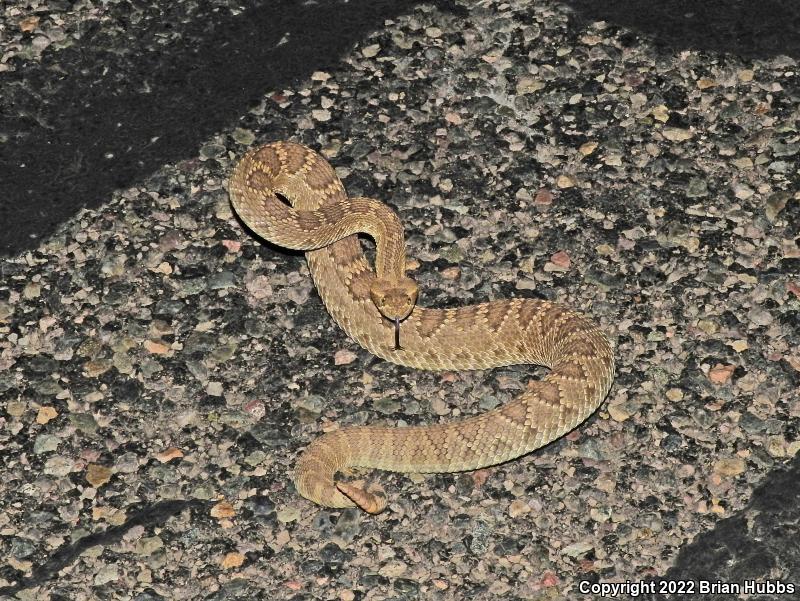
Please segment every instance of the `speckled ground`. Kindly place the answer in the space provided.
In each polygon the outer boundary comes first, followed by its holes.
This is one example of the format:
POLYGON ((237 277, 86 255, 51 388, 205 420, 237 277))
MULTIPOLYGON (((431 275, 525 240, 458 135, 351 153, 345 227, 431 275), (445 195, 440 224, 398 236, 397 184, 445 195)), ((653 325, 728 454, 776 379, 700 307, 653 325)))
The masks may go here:
POLYGON ((688 50, 670 55, 608 22, 577 26, 558 3, 516 1, 467 3, 451 14, 423 4, 358 43, 335 70, 319 71, 291 88, 270 90, 235 125, 208 138, 197 156, 168 165, 69 221, 38 247, 0 265, 0 458, 3 476, 0 486, 0 598, 41 599, 580 599, 579 584, 636 581, 664 576, 728 581, 748 577, 800 585, 796 513, 800 412, 800 237, 798 65, 793 58, 748 59, 688 50), (288 474, 300 450, 319 433, 336 425, 433 423, 486 410, 513 397, 540 370, 526 366, 476 373, 424 373, 379 362, 343 336, 324 311, 300 255, 260 244, 247 235, 231 213, 224 184, 231 167, 248 146, 273 139, 293 139, 322 150, 353 194, 383 198, 401 213, 425 306, 451 306, 513 296, 539 296, 577 307, 594 318, 617 343, 618 376, 606 404, 576 431, 529 457, 475 473, 425 476, 367 473, 360 477, 379 481, 390 498, 389 510, 376 517, 316 508, 295 494, 288 474), (769 486, 750 497, 765 474, 786 468, 777 500, 769 486), (786 507, 779 530, 757 517, 781 511, 786 507), (718 525, 735 544, 708 544, 718 525), (698 545, 710 563, 685 560, 698 545))

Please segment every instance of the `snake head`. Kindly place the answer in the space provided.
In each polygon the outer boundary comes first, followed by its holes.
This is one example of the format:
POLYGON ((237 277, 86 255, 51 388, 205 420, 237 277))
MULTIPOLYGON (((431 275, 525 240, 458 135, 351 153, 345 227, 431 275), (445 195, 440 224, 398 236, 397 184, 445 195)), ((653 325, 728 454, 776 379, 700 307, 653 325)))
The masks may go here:
POLYGON ((373 302, 383 317, 394 323, 395 333, 394 350, 401 350, 400 341, 400 322, 410 314, 416 303, 418 295, 418 285, 413 279, 403 277, 398 279, 378 278, 373 282, 370 288, 370 296, 373 302))
POLYGON ((393 322, 403 321, 412 311, 416 303, 418 295, 418 284, 410 278, 403 277, 398 279, 378 278, 374 280, 370 288, 370 296, 374 304, 385 318, 393 322))

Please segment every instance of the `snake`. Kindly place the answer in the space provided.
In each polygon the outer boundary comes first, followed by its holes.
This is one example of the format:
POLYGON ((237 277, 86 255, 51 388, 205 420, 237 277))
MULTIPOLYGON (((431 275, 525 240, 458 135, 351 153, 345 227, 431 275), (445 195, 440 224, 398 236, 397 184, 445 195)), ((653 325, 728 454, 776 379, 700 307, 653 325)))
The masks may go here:
POLYGON ((419 306, 419 285, 408 275, 403 224, 394 209, 376 199, 348 196, 342 182, 327 159, 305 145, 281 140, 250 149, 234 166, 227 186, 233 210, 252 233, 276 246, 304 252, 308 268, 321 300, 334 321, 363 348, 383 360, 422 370, 479 370, 521 364, 536 364, 550 369, 542 378, 530 381, 523 392, 510 401, 491 410, 456 421, 400 427, 369 425, 337 428, 314 439, 301 454, 294 467, 294 485, 298 493, 314 503, 331 508, 359 507, 369 513, 378 513, 387 506, 386 496, 354 481, 343 479, 356 468, 412 473, 445 473, 470 471, 507 462, 534 451, 573 430, 597 410, 613 385, 615 365, 612 342, 597 325, 572 308, 540 298, 512 298, 442 309, 419 306), (370 236, 375 244, 374 262, 368 260, 358 235, 370 236))

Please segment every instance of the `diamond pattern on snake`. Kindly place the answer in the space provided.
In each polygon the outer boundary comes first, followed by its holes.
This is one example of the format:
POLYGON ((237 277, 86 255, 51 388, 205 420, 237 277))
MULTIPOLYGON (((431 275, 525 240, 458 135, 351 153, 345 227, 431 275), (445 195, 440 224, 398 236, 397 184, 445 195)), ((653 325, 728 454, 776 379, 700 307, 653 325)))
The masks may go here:
POLYGON ((350 198, 329 162, 309 148, 283 140, 250 150, 234 167, 229 184, 230 201, 242 221, 259 237, 284 248, 305 251, 309 269, 319 294, 332 318, 351 338, 377 357, 402 365, 427 370, 473 370, 527 363, 547 366, 550 371, 510 402, 491 411, 451 423, 406 427, 360 426, 331 431, 313 441, 298 458, 293 479, 299 494, 320 505, 338 508, 357 506, 370 513, 383 511, 387 499, 336 476, 352 467, 418 473, 467 471, 502 463, 528 453, 564 435, 589 417, 605 399, 614 379, 613 345, 598 327, 574 310, 545 300, 514 298, 444 310, 417 306, 418 286, 405 272, 406 259, 403 226, 395 211, 380 201, 361 197, 350 198), (358 239, 359 232, 373 238, 377 246, 374 266, 367 261, 358 239))

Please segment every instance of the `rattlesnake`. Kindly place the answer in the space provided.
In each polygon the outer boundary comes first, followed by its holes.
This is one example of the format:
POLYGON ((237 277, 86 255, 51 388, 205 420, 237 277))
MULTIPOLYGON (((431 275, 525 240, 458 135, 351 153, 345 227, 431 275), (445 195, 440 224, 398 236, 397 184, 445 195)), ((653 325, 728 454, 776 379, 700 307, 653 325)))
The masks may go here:
POLYGON ((334 320, 359 344, 378 357, 406 366, 434 370, 481 369, 523 363, 547 366, 551 371, 506 405, 468 419, 445 424, 400 428, 368 426, 337 429, 314 440, 300 457, 295 470, 295 486, 302 496, 328 507, 358 506, 371 513, 383 510, 385 498, 335 478, 335 474, 353 466, 405 472, 451 472, 471 470, 508 461, 549 443, 572 429, 593 413, 608 393, 613 380, 614 362, 610 340, 594 325, 571 309, 543 300, 514 298, 444 310, 416 307, 417 287, 405 274, 405 253, 402 223, 387 205, 373 199, 348 197, 339 178, 326 160, 306 146, 280 141, 250 150, 234 167, 228 188, 234 209, 247 226, 261 237, 284 248, 304 250, 317 291, 334 320), (364 255, 356 233, 367 233, 377 244, 374 271, 364 255))

